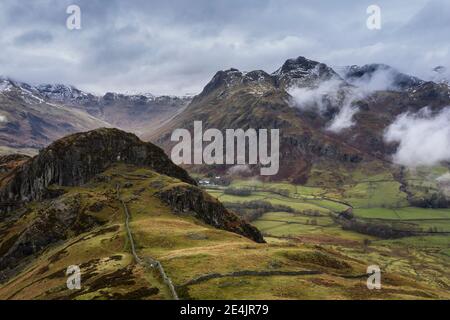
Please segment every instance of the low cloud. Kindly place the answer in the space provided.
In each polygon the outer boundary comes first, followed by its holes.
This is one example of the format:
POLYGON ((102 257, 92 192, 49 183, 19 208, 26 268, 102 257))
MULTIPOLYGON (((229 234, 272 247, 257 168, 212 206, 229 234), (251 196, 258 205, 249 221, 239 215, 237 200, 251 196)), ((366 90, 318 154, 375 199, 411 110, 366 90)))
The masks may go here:
POLYGON ((450 184, 450 172, 448 172, 442 175, 437 178, 436 179, 437 182, 445 184, 450 184))
POLYGON ((230 175, 242 175, 251 174, 251 170, 249 166, 247 165, 235 165, 228 169, 227 173, 230 175))
POLYGON ((317 110, 320 112, 325 112, 330 106, 334 105, 338 105, 340 103, 339 94, 343 84, 342 80, 336 79, 332 79, 325 81, 321 82, 318 86, 314 87, 292 87, 287 91, 292 97, 292 105, 300 109, 305 110, 317 110))
POLYGON ((337 132, 350 127, 354 124, 353 117, 359 110, 357 107, 353 106, 353 102, 364 97, 364 96, 358 88, 349 87, 345 82, 340 79, 332 79, 321 83, 316 87, 293 87, 288 90, 289 93, 292 97, 291 105, 302 110, 311 110, 316 111, 321 114, 323 114, 331 108, 340 108, 328 125, 326 129, 330 131, 337 132))
POLYGON ((337 133, 354 125, 353 116, 360 110, 355 104, 356 101, 363 99, 377 91, 390 90, 398 90, 395 79, 398 75, 397 71, 386 66, 360 77, 349 82, 337 78, 322 82, 318 86, 312 87, 291 87, 288 91, 292 98, 291 105, 302 110, 315 110, 320 113, 323 114, 331 108, 338 108, 339 109, 327 126, 326 129, 337 133))
POLYGON ((410 113, 405 113, 399 116, 387 129, 384 136, 386 142, 395 142, 399 144, 398 148, 393 158, 393 162, 411 167, 423 166, 432 166, 444 161, 450 161, 450 107, 446 107, 439 113, 433 114, 429 108, 425 108, 414 114, 410 113))
POLYGON ((395 78, 398 74, 398 71, 387 66, 380 66, 379 69, 372 72, 371 73, 367 73, 360 78, 352 79, 351 84, 358 87, 361 92, 366 95, 376 91, 393 90, 399 90, 395 82, 395 78))
POLYGON ((436 179, 437 183, 438 181, 438 186, 441 191, 449 197, 450 197, 450 172, 447 172, 436 179))
POLYGON ((354 122, 353 117, 359 110, 359 108, 354 106, 350 103, 346 103, 335 116, 328 126, 327 130, 338 133, 339 132, 354 125, 354 122))

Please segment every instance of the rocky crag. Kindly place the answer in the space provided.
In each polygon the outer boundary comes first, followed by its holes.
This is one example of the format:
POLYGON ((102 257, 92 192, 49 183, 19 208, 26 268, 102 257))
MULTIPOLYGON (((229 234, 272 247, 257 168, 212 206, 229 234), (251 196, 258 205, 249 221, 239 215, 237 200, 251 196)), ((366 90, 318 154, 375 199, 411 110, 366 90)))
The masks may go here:
POLYGON ((75 186, 84 184, 97 174, 102 172, 112 164, 118 162, 149 167, 158 173, 177 178, 192 185, 197 183, 190 177, 185 170, 175 165, 165 154, 162 149, 150 143, 143 142, 135 135, 116 129, 103 128, 83 133, 73 134, 57 141, 41 151, 38 155, 30 159, 10 172, 0 180, 0 201, 2 205, 0 212, 9 211, 18 207, 22 204, 35 200, 42 200, 48 186, 54 184, 62 186, 75 186))

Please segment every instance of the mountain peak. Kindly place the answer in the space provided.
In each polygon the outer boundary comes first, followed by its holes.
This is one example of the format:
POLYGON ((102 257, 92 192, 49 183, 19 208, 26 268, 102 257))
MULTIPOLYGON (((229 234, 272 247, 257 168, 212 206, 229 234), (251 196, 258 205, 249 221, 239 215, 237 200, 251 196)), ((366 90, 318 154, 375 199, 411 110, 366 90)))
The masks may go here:
POLYGON ((218 71, 214 76, 210 82, 206 85, 200 96, 205 96, 217 89, 221 88, 224 90, 235 87, 241 85, 259 86, 267 84, 274 85, 276 81, 276 77, 262 70, 256 70, 248 72, 242 72, 235 68, 231 68, 227 70, 218 71))
POLYGON ((40 84, 35 87, 40 94, 47 99, 56 102, 73 102, 77 101, 90 100, 95 98, 92 94, 84 92, 71 85, 59 84, 40 84))
POLYGON ((202 95, 206 95, 220 87, 224 86, 228 87, 241 81, 243 73, 238 70, 234 68, 229 68, 231 69, 218 71, 213 77, 209 83, 205 86, 201 94, 202 95))
POLYGON ((277 70, 272 74, 278 77, 280 81, 285 87, 296 86, 308 86, 316 84, 319 81, 324 81, 333 79, 342 80, 338 74, 331 68, 325 64, 300 56, 294 59, 289 59, 277 70))
POLYGON ((274 73, 278 74, 282 74, 297 70, 305 70, 303 71, 314 69, 317 65, 321 64, 319 62, 312 60, 307 59, 306 57, 300 56, 299 57, 291 59, 286 60, 286 62, 282 65, 283 66, 274 73))

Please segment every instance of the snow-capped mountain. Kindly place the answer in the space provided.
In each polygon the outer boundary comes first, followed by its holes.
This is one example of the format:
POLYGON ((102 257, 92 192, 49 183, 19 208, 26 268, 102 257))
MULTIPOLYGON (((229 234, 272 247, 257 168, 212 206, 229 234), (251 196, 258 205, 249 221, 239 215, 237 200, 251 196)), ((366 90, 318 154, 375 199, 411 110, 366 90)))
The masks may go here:
POLYGON ((55 140, 70 133, 89 130, 100 127, 108 127, 110 124, 87 113, 77 109, 60 104, 51 103, 36 87, 9 79, 1 78, 0 85, 0 153, 8 153, 17 152, 31 154, 55 140))
POLYGON ((349 83, 358 86, 366 84, 371 85, 373 90, 390 90, 399 91, 412 90, 425 83, 425 81, 413 76, 402 73, 389 65, 381 64, 369 64, 361 66, 355 65, 350 66, 338 67, 336 69, 343 79, 349 83))
MULTIPOLYGON (((307 180, 313 166, 318 163, 334 168, 336 164, 353 165, 365 161, 380 161, 380 164, 390 160, 396 146, 385 141, 385 131, 401 114, 416 113, 425 108, 436 115, 450 104, 450 91, 448 87, 401 73, 386 65, 374 65, 346 67, 341 76, 326 64, 300 57, 286 61, 278 70, 271 74, 259 70, 248 72, 242 72, 236 69, 221 70, 216 73, 198 96, 178 115, 165 123, 157 132, 147 136, 151 140, 156 142, 169 152, 174 143, 170 139, 172 131, 178 128, 193 129, 188 125, 199 119, 203 121, 205 128, 217 128, 221 130, 243 128, 277 128, 280 133, 280 168, 278 178, 301 182, 307 180)), ((228 168, 218 167, 217 173, 224 172, 228 168)), ((250 168, 256 173, 258 168, 250 168)))
POLYGON ((73 132, 84 131, 100 127, 117 127, 137 134, 155 127, 161 122, 171 117, 190 102, 191 97, 155 96, 149 93, 127 95, 129 94, 111 93, 100 96, 85 92, 73 86, 61 84, 47 84, 33 85, 0 76, 0 152, 6 153, 19 149, 23 152, 30 153, 47 145, 54 140, 73 132))
POLYGON ((34 87, 38 93, 45 98, 51 101, 55 102, 68 103, 68 102, 81 104, 90 102, 95 101, 97 97, 89 93, 84 92, 72 86, 61 84, 41 84, 34 87))
POLYGON ((339 81, 343 80, 332 68, 323 63, 307 59, 307 58, 301 56, 295 59, 289 59, 277 70, 272 74, 286 87, 292 86, 303 87, 313 86, 319 84, 320 82, 334 80, 339 81))

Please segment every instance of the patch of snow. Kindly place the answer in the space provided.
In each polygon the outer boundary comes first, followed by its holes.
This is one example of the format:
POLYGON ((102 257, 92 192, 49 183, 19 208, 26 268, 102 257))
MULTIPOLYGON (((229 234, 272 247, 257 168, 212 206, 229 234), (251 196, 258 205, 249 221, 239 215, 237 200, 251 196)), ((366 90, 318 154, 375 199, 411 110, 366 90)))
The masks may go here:
POLYGON ((12 84, 7 80, 2 80, 4 79, 0 80, 0 92, 6 92, 11 90, 12 86, 12 84))

